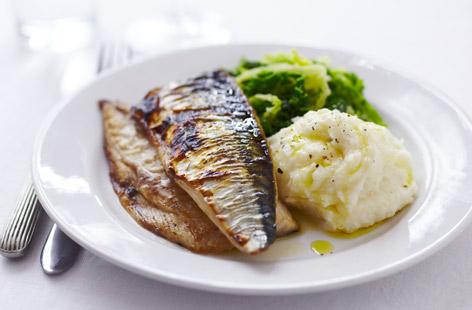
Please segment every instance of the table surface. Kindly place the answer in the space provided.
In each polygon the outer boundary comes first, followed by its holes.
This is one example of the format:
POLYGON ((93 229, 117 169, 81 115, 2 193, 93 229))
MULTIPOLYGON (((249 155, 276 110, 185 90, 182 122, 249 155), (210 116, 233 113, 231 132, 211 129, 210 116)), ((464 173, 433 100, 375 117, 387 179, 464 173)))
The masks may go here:
MULTIPOLYGON (((462 235, 445 248, 419 264, 395 275, 363 285, 321 293, 286 297, 245 297, 208 293, 176 287, 150 280, 121 269, 85 251, 82 252, 74 268, 61 276, 49 277, 42 273, 38 258, 51 223, 45 215, 40 218, 39 228, 25 257, 19 260, 0 259, 0 309, 7 309, 71 309, 139 309, 144 308, 175 309, 257 309, 261 308, 282 309, 472 309, 472 227, 467 228, 462 235)), ((220 15, 231 33, 233 42, 280 42, 347 49, 388 61, 399 66, 439 87, 472 115, 470 100, 472 57, 472 1, 371 1, 367 0, 347 1, 234 1, 228 10, 228 2, 207 0, 200 2, 200 8, 209 9, 220 15)), ((84 80, 93 76, 93 57, 87 54, 55 55, 26 51, 19 45, 8 0, 0 0, 0 94, 2 109, 0 116, 0 144, 1 193, 0 198, 0 230, 7 220, 23 183, 27 180, 33 140, 44 115, 65 95, 82 82, 74 79, 79 70, 84 80)), ((132 1, 100 1, 98 6, 100 31, 105 36, 116 36, 131 18, 137 18, 161 9, 155 3, 139 0, 132 1)))

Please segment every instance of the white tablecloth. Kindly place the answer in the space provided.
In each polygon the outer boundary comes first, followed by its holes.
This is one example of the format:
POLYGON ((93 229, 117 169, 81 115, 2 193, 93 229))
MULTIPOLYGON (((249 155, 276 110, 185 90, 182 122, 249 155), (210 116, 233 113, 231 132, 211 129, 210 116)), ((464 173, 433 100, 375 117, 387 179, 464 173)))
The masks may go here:
MULTIPOLYGON (((83 250, 74 268, 61 276, 49 277, 42 273, 38 259, 50 222, 43 215, 31 248, 23 259, 17 260, 0 259, 0 309, 185 309, 336 309, 472 309, 472 227, 466 229, 462 235, 438 253, 409 269, 387 278, 359 286, 322 293, 289 297, 243 297, 208 293, 175 287, 150 280, 123 270, 83 250)), ((389 61, 431 82, 447 93, 471 115, 472 65, 472 0, 449 1, 377 1, 373 0, 341 1, 241 1, 201 1, 200 7, 211 9, 222 16, 235 41, 256 42, 286 42, 348 49, 389 61)), ((0 230, 6 221, 16 201, 18 192, 27 175, 34 136, 44 116, 73 81, 73 68, 68 67, 68 58, 25 51, 18 46, 9 5, 6 0, 0 0, 0 143, 1 147, 0 158, 0 230)), ((151 4, 144 1, 101 1, 99 6, 101 31, 112 36, 130 18, 159 9, 159 1, 150 9, 151 4)))

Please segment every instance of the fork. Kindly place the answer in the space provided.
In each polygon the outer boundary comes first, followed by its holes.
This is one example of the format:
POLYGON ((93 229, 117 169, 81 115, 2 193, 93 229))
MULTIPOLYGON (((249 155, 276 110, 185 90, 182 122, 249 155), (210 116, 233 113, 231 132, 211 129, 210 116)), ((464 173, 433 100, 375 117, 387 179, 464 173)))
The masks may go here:
MULTIPOLYGON (((74 264, 81 247, 66 235, 54 224, 49 233, 42 250, 40 261, 41 261, 41 265, 45 273, 50 275, 62 273, 70 268, 74 264)), ((132 57, 131 50, 123 44, 113 44, 110 43, 101 45, 97 68, 97 74, 108 69, 118 67, 126 63, 132 57)))
MULTIPOLYGON (((19 197, 18 203, 10 218, 0 242, 0 254, 9 258, 17 258, 23 256, 33 236, 39 216, 41 212, 41 206, 30 177, 28 181, 19 197)), ((125 63, 131 56, 131 50, 121 44, 112 44, 110 43, 101 45, 97 68, 97 74, 112 67, 116 67, 125 63)), ((49 235, 44 247, 42 255, 51 259, 47 264, 53 266, 59 262, 54 260, 57 254, 63 253, 62 246, 57 244, 57 240, 70 240, 57 227, 55 223, 49 235), (52 251, 58 251, 55 255, 47 255, 52 251)), ((60 261, 65 262, 62 258, 60 261)))

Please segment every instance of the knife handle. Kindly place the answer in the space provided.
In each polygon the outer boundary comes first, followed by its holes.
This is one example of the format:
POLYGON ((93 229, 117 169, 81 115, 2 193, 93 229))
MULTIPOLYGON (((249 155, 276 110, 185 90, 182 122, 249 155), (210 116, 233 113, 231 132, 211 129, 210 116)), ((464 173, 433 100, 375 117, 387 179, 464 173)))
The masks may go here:
POLYGON ((16 208, 13 212, 7 225, 3 236, 0 242, 0 254, 9 258, 14 258, 23 256, 25 251, 31 240, 41 211, 41 206, 38 200, 33 184, 30 181, 26 186, 21 195, 16 208))

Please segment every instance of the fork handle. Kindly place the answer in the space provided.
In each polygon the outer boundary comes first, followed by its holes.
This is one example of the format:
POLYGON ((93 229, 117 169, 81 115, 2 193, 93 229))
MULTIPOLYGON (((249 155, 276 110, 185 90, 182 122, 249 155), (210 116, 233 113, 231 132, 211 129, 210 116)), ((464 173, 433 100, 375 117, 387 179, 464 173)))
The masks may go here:
POLYGON ((12 214, 0 243, 0 254, 9 258, 16 258, 24 255, 24 252, 31 240, 41 211, 41 206, 39 202, 32 183, 28 183, 21 195, 17 206, 12 214))

